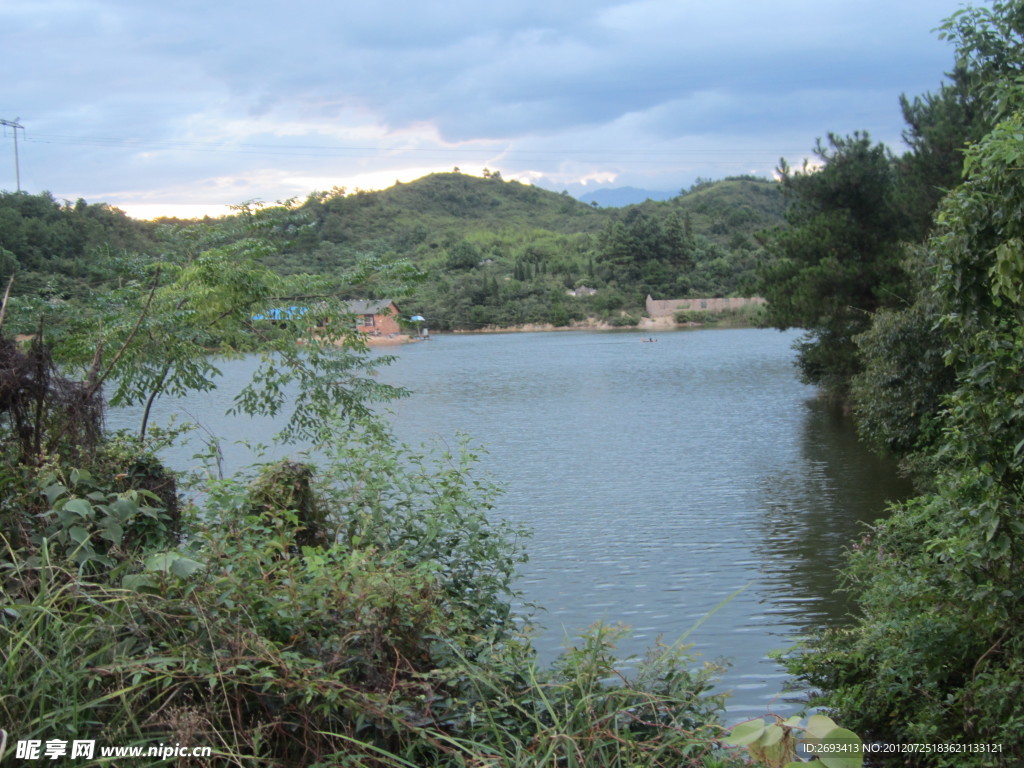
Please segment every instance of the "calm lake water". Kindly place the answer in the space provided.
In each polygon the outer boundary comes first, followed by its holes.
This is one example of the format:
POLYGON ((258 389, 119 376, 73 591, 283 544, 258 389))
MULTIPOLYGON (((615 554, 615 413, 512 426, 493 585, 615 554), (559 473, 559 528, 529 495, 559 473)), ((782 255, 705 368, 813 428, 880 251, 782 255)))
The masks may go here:
MULTIPOLYGON (((543 607, 538 647, 545 660, 555 657, 564 640, 597 621, 629 623, 635 632, 621 647, 622 654, 640 654, 660 637, 670 643, 696 626, 689 638, 703 658, 731 660, 721 686, 731 691, 730 718, 737 720, 771 711, 785 714, 799 708, 781 693, 787 676, 767 653, 789 646, 807 628, 840 622, 848 608, 837 594, 835 569, 844 546, 884 512, 886 501, 908 492, 889 465, 872 457, 857 443, 849 424, 814 399, 814 390, 799 383, 793 364, 795 333, 748 329, 678 331, 659 334, 654 344, 637 332, 582 332, 435 336, 428 342, 387 350, 398 358, 379 378, 411 389, 414 395, 391 406, 397 434, 406 442, 440 439, 450 443, 459 431, 488 447, 480 467, 505 488, 496 514, 534 529, 519 585, 526 599, 543 607)), ((251 364, 241 361, 225 366, 226 385, 213 395, 163 405, 163 415, 182 409, 223 438, 270 439, 271 423, 227 421, 220 415, 251 364)), ((238 468, 246 459, 241 449, 228 447, 227 464, 238 468)), ((115 427, 133 415, 112 413, 109 422, 115 427)), ((169 459, 183 468, 188 450, 169 459)))

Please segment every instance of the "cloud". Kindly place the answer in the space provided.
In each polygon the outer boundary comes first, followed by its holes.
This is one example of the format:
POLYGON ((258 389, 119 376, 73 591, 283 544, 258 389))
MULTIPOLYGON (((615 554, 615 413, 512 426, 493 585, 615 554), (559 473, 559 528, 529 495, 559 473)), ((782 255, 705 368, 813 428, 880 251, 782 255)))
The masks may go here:
MULTIPOLYGON (((506 175, 565 183, 599 178, 665 189, 687 186, 697 175, 714 178, 756 167, 768 174, 779 156, 810 151, 817 136, 867 129, 879 140, 897 144, 902 126, 896 97, 937 88, 953 54, 930 30, 959 6, 958 0, 865 1, 856 5, 802 0, 638 0, 450 2, 391 0, 366 5, 325 0, 138 3, 134 0, 37 0, 0 6, 0 35, 11 70, 0 96, 0 118, 20 116, 26 129, 21 176, 26 188, 113 202, 137 200, 183 204, 241 191, 272 200, 300 193, 297 180, 384 178, 416 170, 489 165, 506 175)), ((0 188, 13 186, 8 180, 0 144, 0 188)))

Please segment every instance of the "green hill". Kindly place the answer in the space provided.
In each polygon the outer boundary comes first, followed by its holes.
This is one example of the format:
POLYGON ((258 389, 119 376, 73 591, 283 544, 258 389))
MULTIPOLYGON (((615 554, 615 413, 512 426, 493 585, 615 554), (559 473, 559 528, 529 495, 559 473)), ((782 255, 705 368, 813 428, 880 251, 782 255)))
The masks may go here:
POLYGON ((402 300, 403 309, 429 317, 432 327, 444 329, 532 323, 564 324, 593 314, 615 322, 634 322, 648 293, 660 298, 738 294, 761 254, 755 233, 782 223, 783 202, 778 184, 751 176, 703 183, 672 200, 604 210, 567 196, 494 176, 482 178, 456 173, 439 173, 380 191, 313 195, 295 210, 305 223, 273 265, 282 271, 331 273, 351 268, 359 258, 371 255, 386 260, 407 259, 425 273, 425 280, 402 300), (597 290, 594 295, 578 297, 567 294, 580 286, 597 290))
MULTIPOLYGON (((438 173, 379 191, 313 193, 305 201, 263 209, 261 234, 272 237, 279 247, 265 262, 282 274, 315 273, 338 279, 338 291, 367 298, 400 297, 403 311, 426 315, 434 329, 447 329, 539 323, 562 325, 591 315, 621 324, 636 323, 648 293, 657 298, 739 295, 762 254, 756 232, 781 224, 783 203, 778 183, 748 176, 700 184, 671 200, 604 209, 561 194, 488 174, 482 178, 454 172, 438 173), (346 285, 343 276, 368 257, 380 263, 399 262, 413 265, 422 277, 409 292, 399 293, 394 283, 379 279, 368 285, 346 285)), ((149 258, 180 258, 248 234, 239 215, 224 220, 137 222, 102 204, 59 204, 48 195, 18 194, 0 194, 0 277, 18 271, 14 295, 76 300, 139 272, 149 258)))
POLYGON ((57 201, 47 192, 36 195, 22 193, 0 192, 0 293, 4 290, 10 277, 17 272, 17 278, 12 287, 13 294, 63 299, 79 297, 116 279, 118 270, 126 267, 133 254, 152 252, 155 248, 155 227, 151 223, 132 220, 119 210, 103 204, 89 204, 80 199, 74 203, 57 201))

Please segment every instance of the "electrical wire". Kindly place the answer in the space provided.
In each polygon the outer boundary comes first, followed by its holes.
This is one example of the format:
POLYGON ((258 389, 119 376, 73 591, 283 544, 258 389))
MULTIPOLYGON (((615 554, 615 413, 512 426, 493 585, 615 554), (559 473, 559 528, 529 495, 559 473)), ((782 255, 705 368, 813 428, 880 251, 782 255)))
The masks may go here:
POLYGON ((422 147, 377 145, 373 146, 349 146, 345 145, 232 143, 209 141, 176 141, 117 137, 34 134, 24 138, 28 143, 159 151, 177 151, 309 157, 340 156, 363 156, 377 154, 416 154, 450 156, 551 157, 560 157, 599 160, 603 162, 636 163, 663 161, 670 158, 721 163, 723 158, 729 159, 734 163, 748 163, 754 160, 776 162, 781 155, 799 156, 807 154, 809 150, 786 150, 754 148, 657 150, 611 149, 507 149, 480 147, 422 147))

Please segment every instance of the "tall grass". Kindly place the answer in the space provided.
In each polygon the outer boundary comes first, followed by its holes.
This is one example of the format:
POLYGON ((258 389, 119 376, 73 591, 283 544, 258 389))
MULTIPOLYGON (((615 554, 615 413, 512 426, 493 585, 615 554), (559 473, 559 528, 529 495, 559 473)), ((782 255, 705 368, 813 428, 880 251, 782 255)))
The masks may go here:
POLYGON ((615 655, 617 641, 630 631, 626 627, 598 624, 591 628, 548 669, 539 669, 534 661, 520 665, 521 685, 510 690, 507 677, 494 675, 493 667, 466 664, 471 671, 471 684, 480 705, 475 739, 459 742, 467 754, 478 758, 489 754, 495 765, 515 767, 556 765, 568 768, 652 766, 700 766, 714 751, 721 729, 715 725, 715 713, 723 701, 707 693, 718 669, 712 664, 691 672, 693 660, 682 646, 653 648, 631 676, 623 671, 624 661, 615 655))
POLYGON ((101 730, 112 743, 127 744, 137 742, 145 726, 136 720, 140 700, 153 698, 151 687, 126 678, 117 672, 119 662, 146 649, 132 631, 135 594, 82 578, 80 573, 54 562, 46 545, 39 551, 38 563, 32 566, 14 556, 4 540, 7 556, 3 558, 5 590, 0 623, 0 677, 5 682, 0 690, 0 719, 12 739, 75 739, 101 730))

